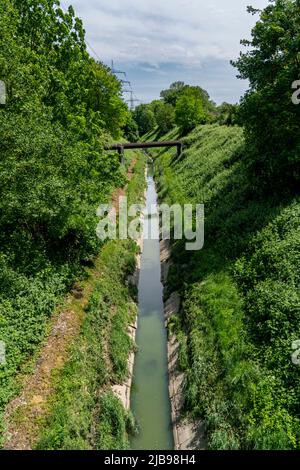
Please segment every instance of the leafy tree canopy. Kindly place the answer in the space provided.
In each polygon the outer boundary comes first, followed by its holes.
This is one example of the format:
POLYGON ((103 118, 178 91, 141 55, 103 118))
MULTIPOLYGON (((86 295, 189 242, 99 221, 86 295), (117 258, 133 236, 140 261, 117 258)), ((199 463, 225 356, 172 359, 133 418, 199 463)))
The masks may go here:
POLYGON ((236 104, 232 104, 225 102, 224 102, 219 106, 217 108, 217 118, 218 122, 222 125, 227 125, 229 126, 238 124, 239 120, 238 116, 239 106, 236 104))
POLYGON ((205 108, 203 100, 202 92, 196 87, 188 87, 184 92, 177 101, 175 113, 175 119, 176 123, 181 129, 183 133, 187 133, 198 125, 206 123, 208 119, 208 114, 205 108))
POLYGON ((0 148, 1 152, 0 173, 1 214, 0 221, 2 236, 13 229, 43 235, 44 241, 50 243, 50 233, 53 240, 71 233, 88 238, 95 235, 89 230, 95 219, 94 211, 101 197, 101 189, 112 184, 116 177, 120 177, 117 160, 103 154, 103 144, 112 136, 118 137, 128 118, 128 110, 121 98, 121 84, 103 64, 96 62, 87 54, 82 23, 75 15, 72 7, 64 14, 57 1, 43 0, 0 0, 0 61, 1 79, 6 83, 8 94, 6 107, 0 110, 0 148))
POLYGON ((252 31, 252 39, 241 41, 245 45, 252 48, 241 55, 237 61, 233 63, 239 71, 239 78, 250 80, 250 88, 242 100, 241 107, 241 116, 248 145, 250 151, 245 159, 255 179, 259 178, 259 185, 263 180, 274 185, 299 184, 300 136, 300 107, 292 103, 292 83, 300 78, 300 55, 299 51, 300 37, 300 0, 271 0, 269 5, 261 12, 252 8, 248 9, 251 14, 260 14, 259 20, 252 31))

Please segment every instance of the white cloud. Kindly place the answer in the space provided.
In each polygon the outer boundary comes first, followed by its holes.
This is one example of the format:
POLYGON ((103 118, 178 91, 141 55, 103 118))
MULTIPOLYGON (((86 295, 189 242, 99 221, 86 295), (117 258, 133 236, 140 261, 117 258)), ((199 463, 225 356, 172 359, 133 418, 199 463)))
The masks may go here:
MULTIPOLYGON (((72 0, 78 16, 82 17, 87 31, 87 37, 99 56, 106 61, 113 59, 121 61, 150 62, 148 63, 175 62, 186 66, 200 64, 202 60, 207 58, 224 59, 236 58, 240 50, 239 39, 250 36, 250 31, 255 19, 245 11, 250 0, 110 0, 109 4, 106 0, 72 0)), ((253 0, 256 7, 265 7, 268 0, 253 0)))
POLYGON ((214 100, 218 102, 227 101, 236 102, 247 87, 247 82, 237 81, 234 70, 229 64, 229 60, 237 58, 241 49, 240 38, 250 38, 251 29, 256 20, 256 16, 249 15, 245 9, 249 3, 258 8, 264 8, 269 0, 93 0, 62 0, 62 5, 65 9, 68 2, 72 3, 78 16, 83 19, 87 40, 100 59, 109 65, 113 59, 117 67, 126 70, 137 94, 144 102, 159 97, 160 90, 169 86, 172 81, 181 80, 193 84, 199 84, 208 90, 214 100))

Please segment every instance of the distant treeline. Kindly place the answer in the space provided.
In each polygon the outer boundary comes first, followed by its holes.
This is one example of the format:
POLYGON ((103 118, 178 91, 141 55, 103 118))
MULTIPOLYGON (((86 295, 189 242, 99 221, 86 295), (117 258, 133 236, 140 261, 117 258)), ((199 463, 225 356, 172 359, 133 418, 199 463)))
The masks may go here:
POLYGON ((133 113, 134 120, 128 133, 128 138, 137 139, 139 134, 142 135, 152 130, 157 126, 161 134, 166 133, 177 125, 181 130, 182 134, 186 134, 195 128, 198 124, 218 123, 226 125, 232 125, 237 124, 238 105, 230 104, 225 102, 218 107, 211 99, 207 91, 198 86, 191 86, 179 81, 171 84, 169 89, 161 91, 161 99, 155 100, 148 104, 142 104, 136 107, 133 113))
POLYGON ((296 105, 297 100, 292 100, 296 84, 300 78, 300 30, 299 26, 300 6, 299 0, 272 0, 263 11, 248 7, 248 12, 253 15, 260 14, 259 20, 252 31, 252 40, 241 40, 242 45, 250 47, 247 52, 241 54, 238 60, 232 63, 238 70, 238 78, 247 79, 250 83, 250 87, 238 105, 226 103, 218 106, 211 100, 207 91, 198 86, 190 86, 180 82, 173 83, 170 88, 161 92, 161 99, 137 107, 133 114, 136 125, 132 124, 128 137, 137 138, 137 131, 142 135, 157 127, 162 135, 177 126, 181 134, 185 135, 201 124, 239 125, 243 127, 248 149, 247 164, 254 178, 253 183, 257 186, 286 186, 296 189, 299 184, 300 173, 299 169, 300 151, 300 104, 296 105))

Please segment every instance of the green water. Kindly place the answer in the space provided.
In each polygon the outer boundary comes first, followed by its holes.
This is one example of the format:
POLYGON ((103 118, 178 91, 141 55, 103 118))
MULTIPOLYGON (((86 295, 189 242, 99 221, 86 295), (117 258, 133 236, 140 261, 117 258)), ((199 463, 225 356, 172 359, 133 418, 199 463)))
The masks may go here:
POLYGON ((131 395, 131 408, 139 426, 139 434, 131 440, 131 450, 173 450, 174 444, 171 423, 171 414, 168 389, 167 354, 167 340, 163 317, 163 289, 160 279, 160 254, 158 234, 159 221, 157 211, 157 196, 154 181, 151 175, 147 176, 147 211, 152 215, 145 218, 144 233, 144 248, 141 263, 141 268, 139 284, 139 316, 136 340, 138 349, 135 359, 133 385, 131 395), (154 230, 155 239, 147 239, 146 235, 151 225, 154 230))

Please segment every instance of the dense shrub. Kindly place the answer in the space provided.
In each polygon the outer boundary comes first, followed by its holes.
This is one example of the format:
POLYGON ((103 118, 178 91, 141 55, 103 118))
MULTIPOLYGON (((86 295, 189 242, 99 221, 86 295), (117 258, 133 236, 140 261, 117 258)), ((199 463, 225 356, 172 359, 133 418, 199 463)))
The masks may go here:
MULTIPOLYGON (((134 323, 137 313, 136 305, 132 297, 135 293, 128 282, 128 276, 133 274, 136 266, 136 255, 138 248, 133 240, 112 240, 105 243, 97 259, 97 275, 89 285, 93 288, 87 306, 80 333, 71 346, 69 359, 61 371, 54 376, 52 384, 53 389, 46 419, 40 426, 38 449, 77 450, 91 449, 112 450, 123 450, 129 447, 129 436, 137 431, 134 417, 125 410, 120 400, 110 391, 113 384, 125 382, 128 372, 128 356, 135 346, 128 335, 128 327, 134 323)), ((127 193, 130 203, 140 201, 144 193, 144 173, 145 169, 143 157, 139 157, 135 169, 134 174, 127 187, 127 193)))
POLYGON ((7 90, 6 105, 0 107, 0 273, 0 340, 6 343, 7 363, 0 366, 0 411, 15 392, 14 377, 43 339, 47 322, 58 299, 80 273, 80 263, 93 257, 101 246, 94 232, 97 224, 96 211, 98 204, 106 201, 113 188, 125 183, 125 177, 120 168, 117 154, 104 154, 103 147, 108 140, 121 136, 128 117, 128 110, 121 98, 121 84, 103 64, 95 62, 87 53, 83 26, 71 7, 64 13, 57 0, 0 0, 0 79, 5 82, 7 90))
POLYGON ((205 109, 205 105, 203 100, 202 93, 195 87, 189 87, 184 91, 178 99, 176 103, 175 116, 175 122, 180 128, 183 133, 187 133, 196 127, 197 125, 206 123, 208 118, 207 110, 205 109))
MULTIPOLYGON (((172 248, 174 264, 168 275, 168 293, 179 289, 183 302, 180 318, 170 324, 180 343, 180 365, 186 370, 186 411, 203 420, 206 426, 209 449, 294 449, 300 446, 299 398, 300 382, 300 368, 291 361, 292 343, 300 338, 300 313, 299 282, 300 262, 299 253, 300 197, 280 197, 275 194, 263 198, 254 190, 244 163, 247 151, 242 128, 214 125, 198 127, 184 139, 184 153, 178 159, 169 151, 161 151, 156 169, 160 190, 160 197, 170 203, 205 203, 205 246, 201 252, 186 252, 182 241, 173 241, 172 248)), ((164 138, 177 138, 174 130, 164 138)))

